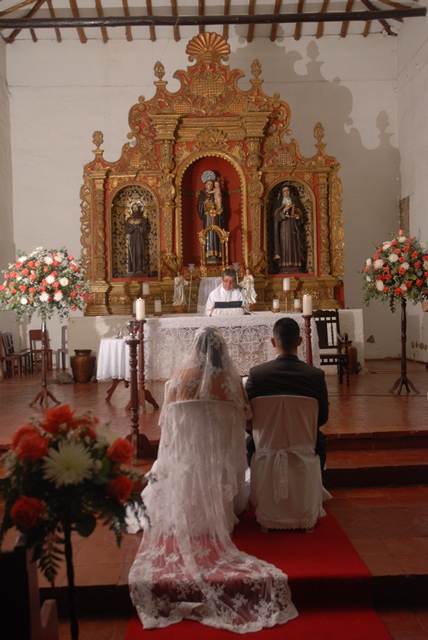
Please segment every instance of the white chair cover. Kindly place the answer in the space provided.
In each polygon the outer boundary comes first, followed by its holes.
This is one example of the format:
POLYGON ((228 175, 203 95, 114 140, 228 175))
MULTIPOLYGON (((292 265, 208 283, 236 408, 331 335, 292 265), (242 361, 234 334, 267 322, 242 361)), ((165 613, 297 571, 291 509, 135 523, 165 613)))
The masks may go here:
POLYGON ((151 526, 144 529, 142 541, 129 575, 131 598, 145 629, 168 626, 185 618, 192 619, 213 627, 244 633, 285 622, 298 615, 291 601, 287 576, 270 564, 239 551, 231 541, 229 532, 235 520, 233 501, 239 494, 239 485, 246 469, 245 428, 245 414, 231 402, 211 400, 189 400, 166 405, 158 459, 154 468, 155 478, 143 493, 151 526))
POLYGON ((283 529, 312 528, 320 517, 326 515, 323 506, 323 501, 332 497, 323 487, 319 457, 315 452, 317 431, 318 401, 313 398, 285 395, 258 397, 251 401, 253 434, 256 450, 251 463, 251 502, 255 508, 256 518, 261 525, 267 528, 283 529))

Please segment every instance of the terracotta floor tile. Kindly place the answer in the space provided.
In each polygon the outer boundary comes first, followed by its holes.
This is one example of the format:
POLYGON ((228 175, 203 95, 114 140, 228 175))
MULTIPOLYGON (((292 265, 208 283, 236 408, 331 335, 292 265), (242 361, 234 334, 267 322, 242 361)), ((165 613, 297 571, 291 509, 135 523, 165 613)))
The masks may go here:
POLYGON ((376 576, 388 576, 401 575, 403 571, 402 567, 394 557, 389 555, 380 555, 376 556, 368 555, 361 555, 362 559, 371 573, 376 576))
POLYGON ((428 537, 413 537, 405 536, 407 537, 395 538, 385 538, 383 542, 389 552, 396 555, 399 554, 403 554, 410 555, 408 554, 428 555, 428 537))
POLYGON ((352 541, 354 546, 360 555, 368 556, 369 555, 374 556, 393 555, 386 546, 384 541, 377 538, 359 538, 352 541))
POLYGON ((395 553, 394 557, 404 573, 414 575, 426 575, 428 572, 428 555, 420 555, 414 554, 408 555, 395 553))

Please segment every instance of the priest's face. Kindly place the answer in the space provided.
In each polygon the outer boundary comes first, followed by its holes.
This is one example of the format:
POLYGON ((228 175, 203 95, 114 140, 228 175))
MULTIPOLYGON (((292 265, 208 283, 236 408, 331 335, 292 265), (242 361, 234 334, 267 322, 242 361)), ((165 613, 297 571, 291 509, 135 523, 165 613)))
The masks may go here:
POLYGON ((228 275, 225 275, 222 279, 222 284, 223 288, 227 291, 229 291, 233 290, 236 286, 236 278, 233 277, 228 275))

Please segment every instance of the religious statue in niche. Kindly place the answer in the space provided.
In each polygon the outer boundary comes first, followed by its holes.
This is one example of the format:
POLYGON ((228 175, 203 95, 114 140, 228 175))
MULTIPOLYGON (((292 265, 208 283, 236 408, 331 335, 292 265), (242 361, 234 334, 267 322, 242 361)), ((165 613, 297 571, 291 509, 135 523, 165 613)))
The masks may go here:
POLYGON ((305 270, 306 258, 305 215, 305 210, 296 191, 289 185, 284 183, 281 187, 273 207, 274 253, 273 259, 278 269, 279 273, 297 273, 305 270))
POLYGON ((186 307, 186 300, 184 288, 185 286, 189 286, 189 282, 185 280, 185 278, 178 271, 174 280, 174 290, 173 299, 172 303, 174 307, 186 307))
POLYGON ((144 214, 144 206, 141 201, 131 203, 130 214, 125 223, 124 228, 124 232, 128 239, 128 273, 133 274, 138 274, 143 276, 147 276, 147 257, 146 240, 148 232, 148 222, 147 218, 144 214))
POLYGON ((254 277, 248 268, 246 268, 244 277, 241 279, 240 286, 249 307, 255 304, 257 300, 257 294, 255 290, 254 283, 254 277))
MULTIPOLYGON (((203 223, 203 230, 213 225, 223 229, 224 225, 224 211, 220 179, 216 176, 215 171, 204 171, 201 178, 204 185, 204 189, 200 191, 198 198, 197 205, 198 214, 203 223)), ((206 257, 207 264, 220 264, 222 257, 221 241, 217 232, 212 228, 207 234, 205 241, 206 257)))

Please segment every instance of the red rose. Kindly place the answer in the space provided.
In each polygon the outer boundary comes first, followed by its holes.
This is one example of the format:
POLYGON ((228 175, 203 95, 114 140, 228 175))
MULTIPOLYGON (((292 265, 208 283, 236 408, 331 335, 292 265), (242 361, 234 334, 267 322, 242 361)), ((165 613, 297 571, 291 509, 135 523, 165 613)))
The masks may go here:
POLYGON ((373 259, 373 260, 377 260, 379 257, 379 255, 378 254, 374 254, 373 259))
POLYGON ((128 499, 132 492, 134 487, 134 483, 128 476, 122 475, 115 479, 111 480, 107 486, 106 491, 107 495, 112 498, 117 500, 121 503, 123 503, 128 499))
POLYGON ((0 285, 0 291, 2 291, 6 290, 6 286, 4 285, 0 285))
POLYGON ((78 308, 77 307, 73 305, 72 307, 71 305, 71 310, 74 311, 78 308))
POLYGON ((35 273, 31 273, 30 276, 30 280, 34 281, 35 279, 36 281, 37 275, 35 273))
POLYGON ((26 268, 25 267, 22 271, 22 273, 25 277, 26 276, 30 273, 28 269, 26 268))
POLYGON ((407 253, 409 252, 409 248, 408 246, 404 246, 403 248, 403 252, 407 253))
POLYGON ((399 260, 400 263, 402 263, 406 260, 405 259, 404 257, 400 257, 399 260))
POLYGON ((34 268, 35 266, 34 261, 30 261, 29 260, 28 265, 30 268, 34 268))
POLYGON ((75 298, 77 297, 77 293, 73 291, 73 292, 70 293, 70 297, 74 299, 75 298))
POLYGON ((15 264, 16 267, 19 268, 21 267, 21 264, 18 260, 15 264))
POLYGON ((36 293, 36 289, 34 287, 30 287, 29 289, 29 293, 33 294, 36 293))
POLYGON ((13 294, 16 294, 17 293, 16 289, 13 288, 9 291, 13 294))
POLYGON ((399 274, 401 275, 405 275, 406 271, 402 266, 399 270, 399 274))
POLYGON ((37 267, 41 266, 41 262, 40 261, 36 261, 35 263, 35 267, 37 267))
POLYGON ((43 269, 43 270, 46 274, 49 270, 49 267, 48 266, 44 266, 43 269))
POLYGON ((385 280, 389 280, 387 281, 391 280, 392 277, 391 274, 388 273, 385 277, 385 280))
POLYGON ((419 260, 418 262, 415 262, 413 266, 414 266, 415 269, 419 269, 421 265, 420 264, 419 260))
POLYGON ((24 285, 20 285, 19 288, 21 292, 25 292, 26 290, 26 286, 24 285))
POLYGON ((135 450, 133 445, 127 440, 123 438, 119 438, 107 449, 107 456, 113 461, 119 463, 129 464, 132 462, 135 450))
POLYGON ((398 287, 394 289, 394 294, 397 295, 401 295, 402 293, 402 292, 401 288, 398 287))
POLYGON ((397 245, 397 241, 394 239, 391 243, 392 246, 396 246, 397 245))
POLYGON ((412 281, 407 281, 405 284, 408 289, 410 289, 412 285, 412 281))
POLYGON ((401 251, 401 250, 397 248, 397 249, 394 250, 394 252, 396 255, 400 255, 401 251))
POLYGON ((49 439, 41 436, 40 433, 29 433, 22 436, 19 441, 15 449, 15 453, 18 459, 25 460, 32 462, 35 462, 46 455, 49 445, 49 439))
POLYGON ((46 287, 42 285, 39 287, 40 292, 44 292, 46 291, 46 287))
POLYGON ((415 252, 412 252, 411 257, 414 259, 418 258, 418 254, 419 255, 417 251, 413 251, 415 252))
POLYGON ((35 498, 31 498, 22 495, 14 504, 11 509, 10 515, 13 522, 19 529, 27 530, 37 525, 41 518, 41 515, 46 512, 46 507, 43 502, 35 498))
POLYGON ((423 284, 423 280, 421 279, 417 279, 416 281, 416 285, 419 287, 421 287, 423 284))
POLYGON ((423 278, 428 278, 428 271, 427 271, 425 272, 424 272, 423 276, 425 277, 423 278))
POLYGON ((14 435, 12 439, 12 447, 13 451, 19 443, 20 439, 24 436, 30 434, 35 434, 40 435, 40 431, 37 427, 33 425, 27 424, 20 428, 14 435))
POLYGON ((53 288, 58 288, 59 286, 59 282, 57 281, 55 281, 52 285, 53 288))
POLYGON ((387 286, 384 286, 383 291, 384 293, 388 293, 389 289, 387 286))
POLYGON ((41 425, 48 433, 55 434, 59 433, 61 430, 61 425, 66 425, 67 429, 74 428, 75 426, 73 416, 73 412, 69 405, 60 405, 62 406, 50 408, 46 411, 45 418, 41 425))

